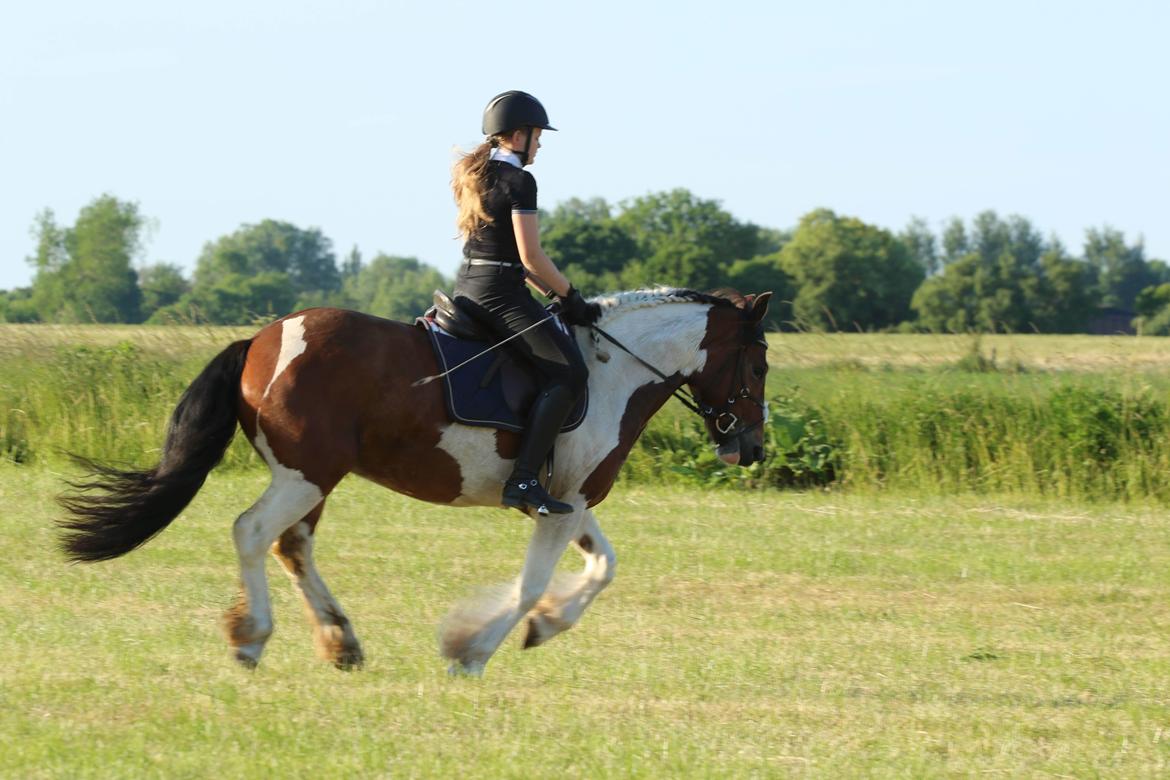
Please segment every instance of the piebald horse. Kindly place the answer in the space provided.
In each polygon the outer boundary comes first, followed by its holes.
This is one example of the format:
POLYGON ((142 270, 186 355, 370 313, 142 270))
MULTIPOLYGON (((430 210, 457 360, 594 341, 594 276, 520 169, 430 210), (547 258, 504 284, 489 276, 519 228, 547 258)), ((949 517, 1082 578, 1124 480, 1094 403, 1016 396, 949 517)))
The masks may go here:
MULTIPOLYGON (((237 661, 250 668, 257 664, 273 628, 264 560, 270 550, 294 582, 307 606, 319 655, 342 669, 361 666, 363 655, 355 630, 313 564, 314 539, 328 495, 349 472, 414 498, 450 506, 497 506, 520 439, 516 433, 449 423, 440 383, 419 384, 439 369, 424 329, 342 309, 316 308, 289 315, 221 351, 189 386, 174 409, 158 465, 146 471, 121 470, 83 459, 92 474, 61 500, 71 516, 63 522, 62 548, 74 561, 98 561, 124 555, 159 533, 187 506, 222 457, 239 424, 272 473, 267 490, 234 522, 233 537, 239 560, 241 585, 238 601, 226 614, 225 629, 237 661)), ((527 617, 525 648, 538 646, 571 627, 614 576, 616 557, 592 509, 608 495, 620 468, 651 416, 686 385, 726 463, 746 465, 762 459, 766 354, 762 325, 771 293, 745 297, 656 288, 601 297, 600 331, 578 328, 575 333, 589 369, 590 410, 582 425, 557 439, 550 492, 576 507, 572 515, 532 516, 535 525, 519 578, 491 601, 459 606, 443 621, 439 641, 452 673, 478 675, 512 627, 527 617), (585 559, 584 569, 561 588, 545 593, 557 562, 571 541, 585 559)))

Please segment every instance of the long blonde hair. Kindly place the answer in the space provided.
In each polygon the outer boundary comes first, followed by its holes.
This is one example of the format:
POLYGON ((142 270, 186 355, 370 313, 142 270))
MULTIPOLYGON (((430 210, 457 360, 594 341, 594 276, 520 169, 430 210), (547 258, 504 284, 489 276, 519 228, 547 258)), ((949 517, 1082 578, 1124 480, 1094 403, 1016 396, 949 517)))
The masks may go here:
POLYGON ((491 223, 493 219, 484 208, 484 196, 486 192, 486 173, 492 149, 499 144, 498 138, 494 137, 485 141, 469 153, 462 153, 452 167, 452 176, 451 183, 456 204, 458 208, 456 223, 461 236, 467 238, 483 223, 491 223))

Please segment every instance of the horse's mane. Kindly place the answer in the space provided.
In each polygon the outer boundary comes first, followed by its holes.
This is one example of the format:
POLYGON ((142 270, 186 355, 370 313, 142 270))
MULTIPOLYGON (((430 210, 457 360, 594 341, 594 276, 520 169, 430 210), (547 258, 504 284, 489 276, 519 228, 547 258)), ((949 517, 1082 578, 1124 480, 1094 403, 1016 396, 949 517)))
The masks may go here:
POLYGON ((743 309, 747 300, 735 290, 724 289, 711 292, 703 292, 682 288, 657 287, 657 288, 618 292, 595 297, 593 301, 601 305, 602 313, 599 322, 604 322, 613 314, 674 303, 701 303, 743 309))

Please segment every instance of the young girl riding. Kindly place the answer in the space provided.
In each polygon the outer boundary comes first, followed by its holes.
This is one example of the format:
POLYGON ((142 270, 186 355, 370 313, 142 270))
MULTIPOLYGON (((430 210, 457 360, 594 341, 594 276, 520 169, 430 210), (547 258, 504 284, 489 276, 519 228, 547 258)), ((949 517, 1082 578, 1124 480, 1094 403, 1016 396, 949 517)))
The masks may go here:
POLYGON ((512 473, 505 483, 501 501, 506 506, 537 510, 540 514, 573 512, 573 506, 550 496, 537 479, 537 473, 548 456, 559 431, 586 385, 588 373, 574 337, 560 329, 542 305, 529 293, 526 283, 557 300, 563 321, 571 325, 591 325, 601 313, 598 304, 586 302, 540 247, 536 180, 524 167, 534 162, 543 130, 552 130, 544 106, 533 96, 521 91, 508 91, 493 98, 484 110, 482 130, 487 140, 454 164, 452 182, 458 213, 457 223, 464 238, 463 261, 456 276, 454 293, 464 306, 470 303, 478 319, 503 338, 526 331, 511 342, 543 375, 543 390, 532 407, 512 473))

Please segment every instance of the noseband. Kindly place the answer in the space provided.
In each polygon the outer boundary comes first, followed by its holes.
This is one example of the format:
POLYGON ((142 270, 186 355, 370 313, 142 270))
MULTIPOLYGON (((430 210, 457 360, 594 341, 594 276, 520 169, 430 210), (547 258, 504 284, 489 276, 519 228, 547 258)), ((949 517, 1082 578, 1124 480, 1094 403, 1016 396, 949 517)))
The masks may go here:
MULTIPOLYGON (((712 422, 716 430, 723 438, 715 443, 719 445, 749 432, 762 425, 767 416, 767 406, 765 401, 752 395, 743 379, 743 360, 748 344, 741 344, 736 351, 735 375, 739 383, 739 389, 732 392, 722 406, 716 407, 702 401, 688 388, 678 388, 673 391, 672 395, 691 411, 712 422), (756 404, 762 411, 761 419, 752 425, 744 425, 742 420, 731 411, 731 407, 740 399, 746 399, 756 404)), ((630 350, 608 333, 596 325, 590 325, 591 329, 617 347, 631 356, 644 367, 663 380, 669 382, 669 377, 630 350)), ((758 334, 754 341, 767 346, 762 334, 758 334)), ((730 362, 730 358, 723 365, 730 362)))

